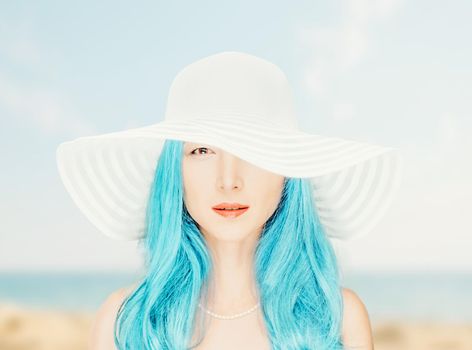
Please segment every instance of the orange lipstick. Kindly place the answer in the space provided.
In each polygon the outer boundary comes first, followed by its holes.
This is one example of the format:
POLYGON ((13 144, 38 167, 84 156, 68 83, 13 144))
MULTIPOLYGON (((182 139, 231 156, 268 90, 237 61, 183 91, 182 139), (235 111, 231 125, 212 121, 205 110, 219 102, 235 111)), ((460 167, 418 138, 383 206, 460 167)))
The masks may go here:
POLYGON ((235 218, 245 213, 249 208, 249 206, 243 204, 237 203, 220 203, 220 204, 213 206, 212 209, 218 214, 224 217, 231 218, 235 218))

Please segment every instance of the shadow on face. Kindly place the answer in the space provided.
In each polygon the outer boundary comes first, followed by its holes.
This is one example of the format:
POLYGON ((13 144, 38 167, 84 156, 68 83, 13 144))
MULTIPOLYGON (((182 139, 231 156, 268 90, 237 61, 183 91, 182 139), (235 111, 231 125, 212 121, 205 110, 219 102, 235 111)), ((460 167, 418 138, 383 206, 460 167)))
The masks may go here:
POLYGON ((282 194, 285 178, 284 176, 267 171, 215 146, 199 143, 185 142, 182 161, 182 170, 184 190, 184 202, 189 213, 196 222, 200 230, 207 240, 240 241, 257 239, 262 231, 263 226, 277 208, 282 194), (221 203, 237 203, 250 207, 247 211, 236 217, 223 217, 211 208, 221 203))

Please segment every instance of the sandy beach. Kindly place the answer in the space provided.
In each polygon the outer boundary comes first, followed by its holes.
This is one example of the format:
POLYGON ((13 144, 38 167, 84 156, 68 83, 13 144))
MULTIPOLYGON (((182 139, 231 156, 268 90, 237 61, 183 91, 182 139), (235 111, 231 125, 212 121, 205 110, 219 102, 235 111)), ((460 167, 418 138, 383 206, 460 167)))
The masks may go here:
MULTIPOLYGON (((86 350, 88 337, 94 315, 90 313, 76 313, 24 308, 13 304, 1 304, 0 309, 0 350, 86 350)), ((393 321, 385 321, 373 323, 375 350, 472 350, 472 324, 421 323, 393 321)))

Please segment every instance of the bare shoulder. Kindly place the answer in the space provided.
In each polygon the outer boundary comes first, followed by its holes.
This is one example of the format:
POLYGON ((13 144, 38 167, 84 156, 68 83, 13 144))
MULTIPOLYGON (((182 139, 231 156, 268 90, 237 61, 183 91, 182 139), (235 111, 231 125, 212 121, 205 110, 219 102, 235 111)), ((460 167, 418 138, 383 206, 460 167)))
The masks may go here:
POLYGON ((92 327, 89 340, 89 349, 94 350, 116 350, 114 342, 114 325, 119 308, 125 299, 134 289, 135 285, 121 288, 111 293, 100 306, 95 316, 92 327))
POLYGON ((367 309, 361 299, 353 290, 346 288, 342 288, 343 302, 344 305, 342 338, 344 343, 347 347, 351 346, 359 350, 373 350, 373 345, 372 330, 367 309))

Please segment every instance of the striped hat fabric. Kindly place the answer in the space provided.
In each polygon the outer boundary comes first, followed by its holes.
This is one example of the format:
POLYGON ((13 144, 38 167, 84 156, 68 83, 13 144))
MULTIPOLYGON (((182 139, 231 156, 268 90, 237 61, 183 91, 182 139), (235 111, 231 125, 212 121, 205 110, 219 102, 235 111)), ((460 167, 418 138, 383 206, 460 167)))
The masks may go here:
POLYGON ((308 133, 299 129, 290 85, 283 71, 276 65, 266 60, 244 52, 225 51, 202 58, 184 67, 175 77, 170 87, 164 120, 152 125, 99 135, 81 137, 60 144, 57 149, 57 162, 59 173, 65 187, 80 210, 100 231, 110 237, 123 240, 135 240, 144 237, 146 208, 156 166, 165 140, 170 139, 216 146, 256 166, 286 177, 309 178, 311 182, 317 213, 328 237, 343 240, 359 238, 369 233, 385 214, 397 192, 403 172, 403 158, 398 149, 336 137, 308 133))

